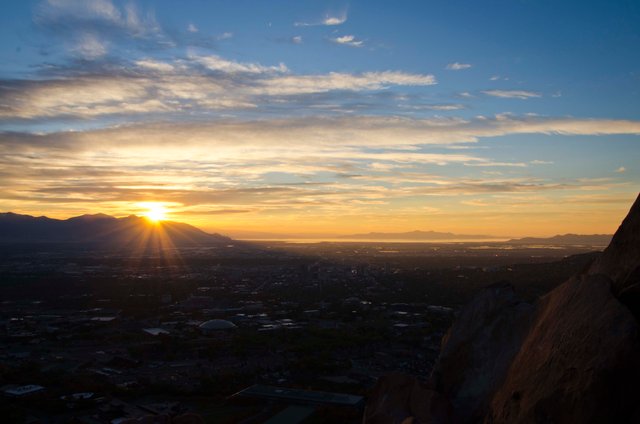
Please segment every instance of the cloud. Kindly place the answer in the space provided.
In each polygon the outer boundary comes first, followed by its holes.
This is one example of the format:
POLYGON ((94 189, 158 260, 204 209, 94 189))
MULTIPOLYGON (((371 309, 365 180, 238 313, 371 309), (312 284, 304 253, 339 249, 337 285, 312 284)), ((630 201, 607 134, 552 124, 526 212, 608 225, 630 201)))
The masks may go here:
POLYGON ((379 163, 386 161, 432 163, 448 163, 452 162, 481 163, 494 162, 456 153, 428 154, 414 151, 416 146, 444 146, 452 144, 477 142, 481 138, 497 137, 515 134, 554 134, 573 135, 640 134, 640 121, 501 116, 476 118, 472 120, 453 118, 414 119, 395 117, 367 116, 345 117, 312 117, 252 120, 218 120, 211 122, 197 122, 175 123, 165 122, 120 126, 106 129, 55 133, 41 135, 9 132, 0 133, 1 153, 9 155, 43 152, 92 151, 95 146, 123 151, 122 156, 136 158, 136 152, 156 147, 155 157, 161 160, 168 158, 210 157, 225 160, 238 159, 245 162, 266 157, 278 158, 307 156, 323 161, 329 158, 344 160, 369 160, 379 163), (402 149, 398 151, 371 152, 367 149, 402 149))
POLYGON ((539 93, 530 91, 520 90, 486 90, 481 92, 489 96, 501 98, 510 98, 521 99, 538 98, 543 96, 539 93))
POLYGON ((293 42, 295 44, 301 44, 303 43, 303 39, 302 36, 294 36, 291 38, 291 42, 293 42))
POLYGON ((399 104, 398 107, 406 109, 419 110, 447 111, 452 111, 466 109, 465 105, 459 104, 399 104))
POLYGON ((234 34, 231 32, 224 32, 216 37, 217 40, 225 40, 233 38, 234 34))
POLYGON ((334 15, 328 14, 322 19, 318 21, 312 22, 295 22, 294 26, 300 27, 313 26, 334 26, 344 24, 347 20, 347 12, 342 12, 344 13, 334 15))
POLYGON ((468 69, 472 67, 472 65, 470 64, 461 63, 457 62, 453 62, 455 63, 451 63, 447 64, 446 69, 456 71, 468 69))
POLYGON ((73 52, 83 58, 89 60, 97 59, 107 54, 108 50, 108 43, 99 39, 95 34, 87 33, 83 33, 78 39, 73 49, 73 52))
POLYGON ((152 11, 140 11, 134 3, 128 3, 122 7, 117 6, 110 0, 44 0, 37 5, 34 10, 34 22, 42 29, 50 33, 52 37, 63 40, 70 52, 87 60, 97 59, 107 54, 107 46, 123 43, 127 40, 137 40, 144 43, 140 47, 145 47, 145 43, 165 46, 175 44, 161 28, 152 11))
POLYGON ((528 163, 535 165, 550 165, 555 163, 553 161, 537 160, 533 160, 528 163))
POLYGON ((277 73, 284 73, 288 71, 288 68, 282 63, 276 66, 265 66, 255 63, 242 63, 226 59, 216 55, 200 55, 190 54, 189 59, 201 64, 206 68, 213 71, 219 71, 227 73, 247 73, 252 74, 277 73))
POLYGON ((111 29, 118 29, 134 37, 145 37, 157 35, 162 31, 151 10, 141 13, 133 3, 129 3, 122 8, 117 7, 109 0, 46 0, 39 4, 35 12, 35 21, 41 26, 62 30, 83 32, 89 28, 104 31, 111 29))
POLYGON ((164 73, 172 73, 175 69, 174 65, 166 62, 158 61, 151 59, 143 59, 135 61, 135 65, 139 67, 143 68, 143 70, 147 70, 156 71, 164 73))
POLYGON ((193 209, 184 210, 172 214, 179 215, 186 215, 190 216, 197 215, 216 215, 237 214, 241 214, 254 212, 249 209, 215 209, 211 210, 193 209))
POLYGON ((429 74, 413 74, 395 71, 386 71, 382 72, 368 72, 360 74, 353 74, 332 72, 328 74, 299 76, 295 75, 285 75, 263 81, 263 85, 255 88, 254 92, 272 95, 289 95, 319 93, 337 90, 359 91, 366 90, 376 90, 395 85, 400 86, 429 86, 437 83, 435 77, 429 74))
MULTIPOLYGON (((135 113, 175 113, 187 111, 196 112, 225 109, 229 110, 276 106, 283 107, 307 100, 303 97, 322 93, 350 91, 354 93, 385 89, 394 86, 428 86, 436 83, 435 78, 428 74, 412 74, 395 71, 369 72, 360 74, 334 73, 315 75, 293 75, 284 63, 268 66, 257 63, 232 61, 216 55, 202 55, 190 54, 187 59, 165 62, 149 58, 137 60, 130 67, 110 68, 94 71, 81 68, 76 71, 65 69, 63 78, 54 72, 48 79, 43 74, 39 80, 0 80, 0 120, 66 117, 82 118, 135 113), (279 97, 278 102, 268 101, 268 97, 279 97)), ((350 101, 347 95, 338 99, 342 102, 350 101)))
POLYGON ((197 33, 199 31, 198 27, 194 24, 193 23, 189 23, 187 27, 187 31, 193 33, 197 33))
POLYGON ((345 12, 344 14, 336 16, 332 16, 328 15, 323 19, 322 24, 324 25, 331 26, 340 25, 346 22, 347 20, 347 16, 345 12))
POLYGON ((247 120, 229 119, 133 123, 100 129, 39 134, 0 132, 0 200, 5 207, 37 210, 78 211, 99 209, 108 213, 121 213, 143 201, 159 201, 171 203, 180 216, 197 218, 215 215, 222 219, 272 219, 286 215, 300 221, 316 215, 324 217, 368 214, 379 219, 385 213, 398 219, 397 209, 408 204, 423 204, 437 198, 445 202, 465 200, 455 196, 534 195, 544 193, 598 192, 612 186, 611 180, 557 180, 514 175, 527 164, 523 162, 501 162, 470 150, 463 153, 443 150, 448 143, 472 143, 480 138, 529 132, 547 134, 640 133, 640 122, 500 115, 467 120, 458 118, 412 119, 380 116, 322 117, 247 120), (466 176, 450 169, 462 165, 487 168, 508 167, 504 175, 466 176))
POLYGON ((617 171, 614 172, 620 173, 624 173, 626 172, 626 168, 623 166, 622 166, 615 170, 617 171))
POLYGON ((329 39, 331 40, 331 41, 337 44, 345 45, 353 47, 363 47, 365 43, 361 40, 357 40, 354 35, 346 35, 342 36, 329 39))

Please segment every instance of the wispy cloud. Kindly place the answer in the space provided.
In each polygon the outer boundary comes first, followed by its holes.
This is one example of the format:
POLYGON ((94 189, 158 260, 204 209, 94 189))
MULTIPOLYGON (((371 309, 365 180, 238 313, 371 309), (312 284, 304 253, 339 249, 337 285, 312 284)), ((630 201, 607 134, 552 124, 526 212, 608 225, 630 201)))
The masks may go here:
POLYGON ((73 52, 84 59, 93 60, 101 57, 107 54, 108 50, 108 44, 105 40, 100 40, 97 35, 90 33, 83 33, 77 37, 77 40, 72 49, 73 52))
POLYGON ((620 167, 614 172, 619 173, 624 173, 626 172, 626 168, 623 166, 620 167))
POLYGON ((352 35, 345 35, 337 37, 329 39, 333 42, 337 44, 345 45, 353 47, 363 47, 364 45, 364 41, 356 39, 356 37, 352 35))
POLYGON ((231 32, 223 32, 223 33, 217 36, 216 39, 219 40, 225 40, 233 38, 234 34, 231 32))
POLYGON ((197 33, 199 31, 198 27, 194 24, 193 23, 189 23, 187 27, 187 31, 193 33, 197 33))
POLYGON ((242 63, 226 59, 216 55, 200 55, 190 54, 189 59, 201 64, 206 68, 213 71, 219 71, 227 73, 246 73, 253 74, 278 73, 284 73, 289 70, 283 62, 275 66, 266 66, 255 63, 242 63))
POLYGON ((460 143, 475 143, 481 138, 523 134, 597 135, 606 134, 640 134, 640 121, 578 119, 574 118, 485 117, 468 120, 457 118, 412 119, 395 117, 363 116, 346 117, 312 117, 245 121, 241 120, 219 120, 212 122, 156 123, 141 125, 131 125, 91 131, 54 133, 43 135, 4 132, 0 139, 3 155, 19 154, 41 150, 62 151, 90 150, 96 145, 106 148, 129 150, 133 151, 154 147, 158 149, 157 156, 161 161, 163 151, 169 158, 208 156, 223 158, 222 153, 234 155, 239 148, 245 160, 258 159, 265 156, 286 157, 311 154, 316 157, 359 158, 381 163, 387 160, 444 163, 452 161, 481 163, 494 162, 456 153, 437 155, 414 152, 415 147, 432 145, 443 146, 460 143), (372 148, 403 149, 402 151, 373 153, 363 150, 372 148), (249 157, 246 147, 254 149, 255 157, 249 157), (216 145, 219 151, 211 150, 216 145))
POLYGON ((303 42, 303 37, 301 36, 293 36, 291 39, 291 41, 295 44, 302 44, 303 42))
POLYGON ((455 62, 447 64, 446 69, 456 71, 468 69, 472 67, 472 65, 470 64, 455 62))
POLYGON ((155 60, 151 59, 141 59, 136 61, 135 60, 135 65, 142 68, 146 70, 163 72, 164 73, 171 73, 175 71, 175 67, 170 63, 155 60))
POLYGON ((339 14, 328 14, 324 16, 321 20, 309 22, 304 22, 302 21, 294 23, 294 26, 302 27, 309 26, 334 26, 344 24, 347 20, 347 12, 343 12, 339 14))
POLYGON ((486 90, 481 92, 484 94, 492 97, 505 98, 523 99, 537 98, 541 97, 543 96, 539 93, 531 91, 519 90, 486 90))
MULTIPOLYGON (((47 209, 70 215, 97 208, 105 212, 120 214, 141 202, 156 200, 169 204, 175 214, 194 223, 213 214, 219 220, 239 221, 245 217, 255 224, 271 225, 284 217, 312 226, 321 220, 352 216, 377 222, 383 217, 391 219, 414 219, 425 214, 425 210, 439 210, 443 204, 448 216, 461 213, 460 219, 469 219, 469 214, 453 211, 446 205, 467 200, 486 201, 488 209, 498 207, 502 227, 507 207, 527 214, 533 197, 550 196, 597 195, 616 191, 609 180, 535 178, 516 174, 525 164, 495 161, 490 156, 442 151, 438 146, 464 138, 470 143, 479 137, 491 137, 527 131, 547 133, 560 131, 582 133, 593 132, 594 128, 582 121, 565 118, 562 122, 552 119, 507 116, 467 121, 458 119, 408 119, 370 116, 366 117, 199 121, 175 123, 168 122, 118 126, 106 129, 44 134, 0 133, 0 200, 5 207, 23 211, 47 209), (461 165, 509 169, 504 175, 491 171, 481 178, 461 175, 452 176, 446 169, 461 165)), ((640 131, 640 123, 598 121, 592 123, 602 131, 640 131)), ((547 214, 557 214, 553 201, 546 200, 547 214)))
POLYGON ((465 105, 461 104, 399 104, 398 107, 406 109, 419 110, 447 111, 453 111, 465 109, 465 105))
POLYGON ((152 11, 140 11, 134 3, 129 3, 122 7, 117 6, 110 0, 43 0, 35 9, 34 22, 42 28, 50 32, 52 36, 64 39, 69 45, 69 50, 89 60, 98 58, 107 53, 107 46, 120 40, 124 37, 150 41, 156 43, 166 44, 171 42, 161 28, 152 11))
POLYGON ((344 14, 335 16, 331 16, 329 15, 325 16, 325 17, 322 22, 323 25, 331 26, 340 25, 346 22, 347 20, 347 16, 345 12, 344 14))
MULTIPOLYGON (((0 84, 0 119, 26 119, 60 117, 75 117, 82 118, 116 114, 177 112, 189 110, 202 112, 206 110, 255 108, 260 105, 269 106, 273 104, 264 97, 287 96, 300 96, 342 91, 361 92, 383 89, 394 86, 427 86, 436 84, 435 76, 428 74, 412 74, 396 71, 368 72, 360 74, 334 73, 315 75, 293 75, 285 64, 268 65, 252 62, 238 62, 215 55, 199 55, 194 53, 183 59, 171 62, 165 62, 149 58, 139 59, 127 69, 107 69, 92 73, 82 68, 75 73, 66 69, 66 77, 53 76, 48 79, 41 76, 40 80, 6 81, 0 84)), ((289 98, 284 105, 295 101, 289 98)))
POLYGON ((529 163, 533 165, 550 165, 555 163, 553 161, 539 160, 533 160, 529 162, 529 163))

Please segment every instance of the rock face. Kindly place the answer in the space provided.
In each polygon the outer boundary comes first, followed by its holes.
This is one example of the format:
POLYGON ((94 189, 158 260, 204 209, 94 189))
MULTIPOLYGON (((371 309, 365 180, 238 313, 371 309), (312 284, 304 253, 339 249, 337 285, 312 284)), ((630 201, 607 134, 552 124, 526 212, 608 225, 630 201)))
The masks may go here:
MULTIPOLYGON (((431 377, 430 385, 434 388, 422 394, 423 407, 413 406, 413 422, 565 423, 640 422, 640 344, 638 318, 640 314, 640 196, 605 251, 591 266, 545 295, 534 306, 518 301, 511 287, 503 285, 489 287, 461 311, 460 317, 445 336, 439 360, 431 377), (434 399, 451 407, 447 415, 432 415, 434 399)), ((400 379, 379 384, 366 409, 376 409, 379 417, 394 409, 393 394, 400 379)), ((402 422, 397 420, 373 421, 366 416, 364 422, 402 422)))
POLYGON ((530 324, 534 309, 532 305, 520 301, 515 294, 513 287, 507 284, 497 284, 487 288, 468 304, 444 338, 440 355, 432 376, 436 388, 452 403, 455 421, 475 421, 482 417, 490 402, 492 394, 498 389, 514 357, 517 353, 530 324))
POLYGON ((450 422, 452 409, 446 398, 436 391, 422 385, 416 378, 398 373, 385 376, 380 378, 366 405, 363 422, 373 424, 389 424, 446 423, 450 422))
POLYGON ((487 422, 627 422, 636 412, 638 396, 633 392, 637 385, 639 357, 638 342, 638 325, 631 312, 612 295, 610 290, 611 280, 601 275, 585 275, 573 278, 542 298, 538 306, 534 323, 512 363, 504 383, 495 394, 487 415, 487 422))
POLYGON ((640 282, 640 197, 638 197, 627 216, 622 223, 609 245, 598 259, 593 264, 588 271, 589 274, 600 274, 605 275, 612 280, 612 292, 617 295, 631 286, 640 282))

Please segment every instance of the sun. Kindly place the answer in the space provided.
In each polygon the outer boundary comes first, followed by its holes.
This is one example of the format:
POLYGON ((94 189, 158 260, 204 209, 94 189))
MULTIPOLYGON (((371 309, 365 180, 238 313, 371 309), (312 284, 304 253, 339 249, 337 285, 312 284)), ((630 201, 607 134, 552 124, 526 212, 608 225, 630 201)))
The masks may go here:
POLYGON ((163 204, 157 203, 147 203, 144 205, 148 210, 144 212, 144 216, 153 223, 157 223, 166 219, 167 211, 163 204))

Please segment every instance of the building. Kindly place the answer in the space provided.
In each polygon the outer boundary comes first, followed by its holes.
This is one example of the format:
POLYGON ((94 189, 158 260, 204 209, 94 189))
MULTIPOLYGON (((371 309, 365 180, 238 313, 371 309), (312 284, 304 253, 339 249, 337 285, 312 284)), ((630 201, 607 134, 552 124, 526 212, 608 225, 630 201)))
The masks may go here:
POLYGON ((228 331, 238 328, 235 324, 229 321, 220 319, 214 319, 212 320, 206 321, 199 325, 200 331, 205 335, 210 335, 228 331))

